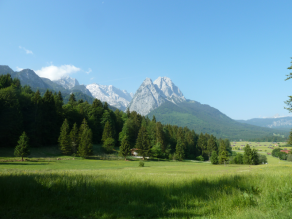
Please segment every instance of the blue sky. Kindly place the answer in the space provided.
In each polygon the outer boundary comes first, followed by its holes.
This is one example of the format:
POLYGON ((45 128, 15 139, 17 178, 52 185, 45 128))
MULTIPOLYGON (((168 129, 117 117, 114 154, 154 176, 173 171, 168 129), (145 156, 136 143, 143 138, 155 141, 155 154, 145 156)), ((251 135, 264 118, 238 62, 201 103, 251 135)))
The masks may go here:
POLYGON ((233 119, 247 119, 261 117, 270 117, 276 114, 283 116, 290 114, 284 109, 286 97, 292 94, 291 85, 292 81, 284 81, 292 54, 292 20, 291 15, 292 1, 219 0, 195 0, 191 1, 153 0, 112 1, 108 0, 62 1, 49 0, 31 1, 0 0, 0 65, 8 65, 13 69, 29 68, 35 70, 55 70, 51 77, 59 77, 63 74, 69 74, 83 84, 95 83, 115 86, 130 92, 135 92, 147 76, 153 80, 160 76, 167 76, 181 89, 185 97, 214 107, 233 119))

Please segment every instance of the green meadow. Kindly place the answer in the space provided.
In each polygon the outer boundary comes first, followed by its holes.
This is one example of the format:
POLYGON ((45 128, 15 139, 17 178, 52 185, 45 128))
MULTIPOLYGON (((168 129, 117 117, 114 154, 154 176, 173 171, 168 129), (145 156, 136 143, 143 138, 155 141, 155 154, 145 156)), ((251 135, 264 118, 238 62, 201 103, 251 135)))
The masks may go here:
POLYGON ((213 165, 209 162, 187 161, 182 162, 170 161, 145 161, 145 167, 139 167, 137 160, 125 161, 120 159, 110 160, 106 157, 93 156, 89 159, 74 158, 59 155, 58 149, 46 148, 33 148, 30 156, 26 162, 14 161, 20 158, 14 158, 11 149, 0 149, 0 218, 117 218, 267 218, 292 218, 292 163, 285 161, 279 162, 276 158, 268 156, 268 164, 255 166, 243 165, 213 165))

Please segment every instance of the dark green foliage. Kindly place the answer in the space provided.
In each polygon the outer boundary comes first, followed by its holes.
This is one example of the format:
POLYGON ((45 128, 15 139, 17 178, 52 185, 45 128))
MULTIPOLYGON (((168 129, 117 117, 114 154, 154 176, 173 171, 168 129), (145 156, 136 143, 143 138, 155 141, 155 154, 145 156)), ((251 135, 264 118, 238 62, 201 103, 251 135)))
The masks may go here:
POLYGON ((115 144, 115 140, 112 138, 108 138, 104 141, 103 146, 103 147, 107 153, 109 153, 113 151, 115 144))
POLYGON ((150 156, 151 148, 151 146, 149 140, 147 131, 145 127, 143 126, 142 126, 138 134, 138 135, 136 143, 136 148, 139 149, 138 152, 139 155, 143 157, 143 161, 144 160, 146 156, 150 156))
POLYGON ((271 155, 275 157, 279 157, 279 156, 281 149, 282 148, 276 148, 274 149, 273 149, 271 154, 273 154, 271 155))
POLYGON ((71 155, 72 153, 72 148, 70 140, 70 135, 69 125, 67 119, 65 119, 61 127, 60 135, 58 140, 60 149, 61 150, 63 154, 67 155, 71 155))
POLYGON ((196 159, 200 161, 204 161, 204 157, 201 155, 196 158, 196 159))
POLYGON ((292 130, 291 130, 288 138, 287 143, 290 145, 292 145, 292 130))
POLYGON ((113 132, 112 127, 109 121, 108 120, 105 124, 102 137, 102 142, 105 142, 108 138, 112 138, 113 140, 114 135, 113 137, 113 132))
POLYGON ((85 128, 82 132, 80 141, 78 149, 78 155, 81 157, 86 158, 88 156, 93 154, 92 141, 92 133, 90 129, 89 128, 85 128))
POLYGON ((228 153, 226 144, 224 140, 221 140, 220 143, 219 151, 219 155, 218 160, 219 160, 219 164, 226 164, 226 161, 228 161, 228 153))
POLYGON ((249 145, 247 144, 244 148, 243 163, 246 164, 252 164, 252 156, 251 158, 252 151, 249 145))
POLYGON ((218 158, 217 152, 214 150, 211 155, 211 158, 210 159, 212 164, 218 164, 219 163, 218 158))
POLYGON ((266 164, 267 162, 267 157, 264 155, 259 155, 259 164, 266 164))
POLYGON ((176 154, 176 159, 182 161, 185 157, 185 150, 184 152, 185 145, 183 141, 183 139, 182 141, 180 137, 177 142, 175 156, 176 154))
POLYGON ((234 157, 234 163, 237 164, 243 164, 243 155, 239 153, 235 155, 237 156, 234 157))
POLYGON ((130 144, 128 140, 127 136, 125 136, 122 141, 121 143, 120 150, 119 152, 121 156, 125 157, 125 161, 126 160, 126 156, 128 156, 130 154, 131 148, 130 144))
POLYGON ((74 123, 73 127, 70 132, 70 143, 72 150, 73 153, 76 153, 77 151, 79 140, 78 132, 78 128, 76 123, 74 123))
POLYGON ((22 161, 23 161, 23 157, 25 157, 29 155, 30 154, 29 145, 29 139, 24 131, 23 133, 20 137, 18 141, 18 145, 16 147, 14 151, 14 155, 17 156, 22 157, 22 161))

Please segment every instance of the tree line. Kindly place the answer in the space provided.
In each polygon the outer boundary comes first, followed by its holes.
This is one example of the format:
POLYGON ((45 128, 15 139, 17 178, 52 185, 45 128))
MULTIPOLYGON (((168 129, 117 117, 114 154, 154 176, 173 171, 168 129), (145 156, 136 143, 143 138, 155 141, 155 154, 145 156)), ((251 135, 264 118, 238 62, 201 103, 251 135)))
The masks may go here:
POLYGON ((155 116, 150 119, 141 115, 134 111, 129 111, 124 112, 117 109, 114 111, 110 109, 108 104, 96 99, 90 104, 82 99, 77 101, 74 94, 72 93, 67 104, 64 104, 63 98, 61 92, 56 93, 48 90, 42 96, 38 89, 35 93, 29 86, 21 86, 19 79, 14 79, 8 74, 0 76, 0 135, 1 147, 15 147, 21 135, 25 132, 30 145, 34 147, 49 146, 59 144, 62 153, 70 155, 74 154, 85 157, 92 154, 92 144, 102 144, 106 153, 112 153, 115 147, 120 147, 120 154, 125 157, 130 154, 130 149, 136 148, 138 153, 144 158, 148 156, 160 158, 183 160, 184 159, 199 159, 206 160, 210 159, 212 152, 216 152, 221 158, 225 153, 227 157, 231 152, 231 147, 228 139, 218 139, 212 135, 202 133, 198 134, 186 127, 179 127, 175 125, 164 125, 156 121, 155 116))

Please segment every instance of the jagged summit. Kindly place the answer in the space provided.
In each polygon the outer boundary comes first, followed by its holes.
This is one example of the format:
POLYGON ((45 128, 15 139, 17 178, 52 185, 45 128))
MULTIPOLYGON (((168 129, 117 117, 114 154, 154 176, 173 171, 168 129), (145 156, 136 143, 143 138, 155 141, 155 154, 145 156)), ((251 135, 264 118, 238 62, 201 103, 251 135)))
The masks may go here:
POLYGON ((142 115, 146 115, 158 107, 166 101, 170 101, 174 103, 182 102, 186 100, 182 93, 174 83, 169 78, 165 77, 160 77, 153 82, 150 78, 146 78, 141 85, 135 94, 131 102, 128 107, 130 111, 136 111, 142 115))
POLYGON ((66 89, 70 89, 76 86, 80 85, 78 81, 77 80, 77 79, 69 77, 70 76, 66 76, 62 77, 62 78, 58 80, 54 80, 54 82, 62 86, 66 89))
POLYGON ((128 91, 122 90, 121 90, 111 85, 100 85, 96 83, 94 83, 86 86, 87 89, 91 92, 92 96, 117 108, 124 111, 131 100, 132 99, 132 95, 127 92, 128 91))
POLYGON ((170 102, 176 103, 186 101, 186 100, 179 88, 174 84, 170 78, 166 77, 158 77, 154 82, 154 84, 158 86, 158 87, 164 94, 167 98, 167 100, 172 101, 170 102))

